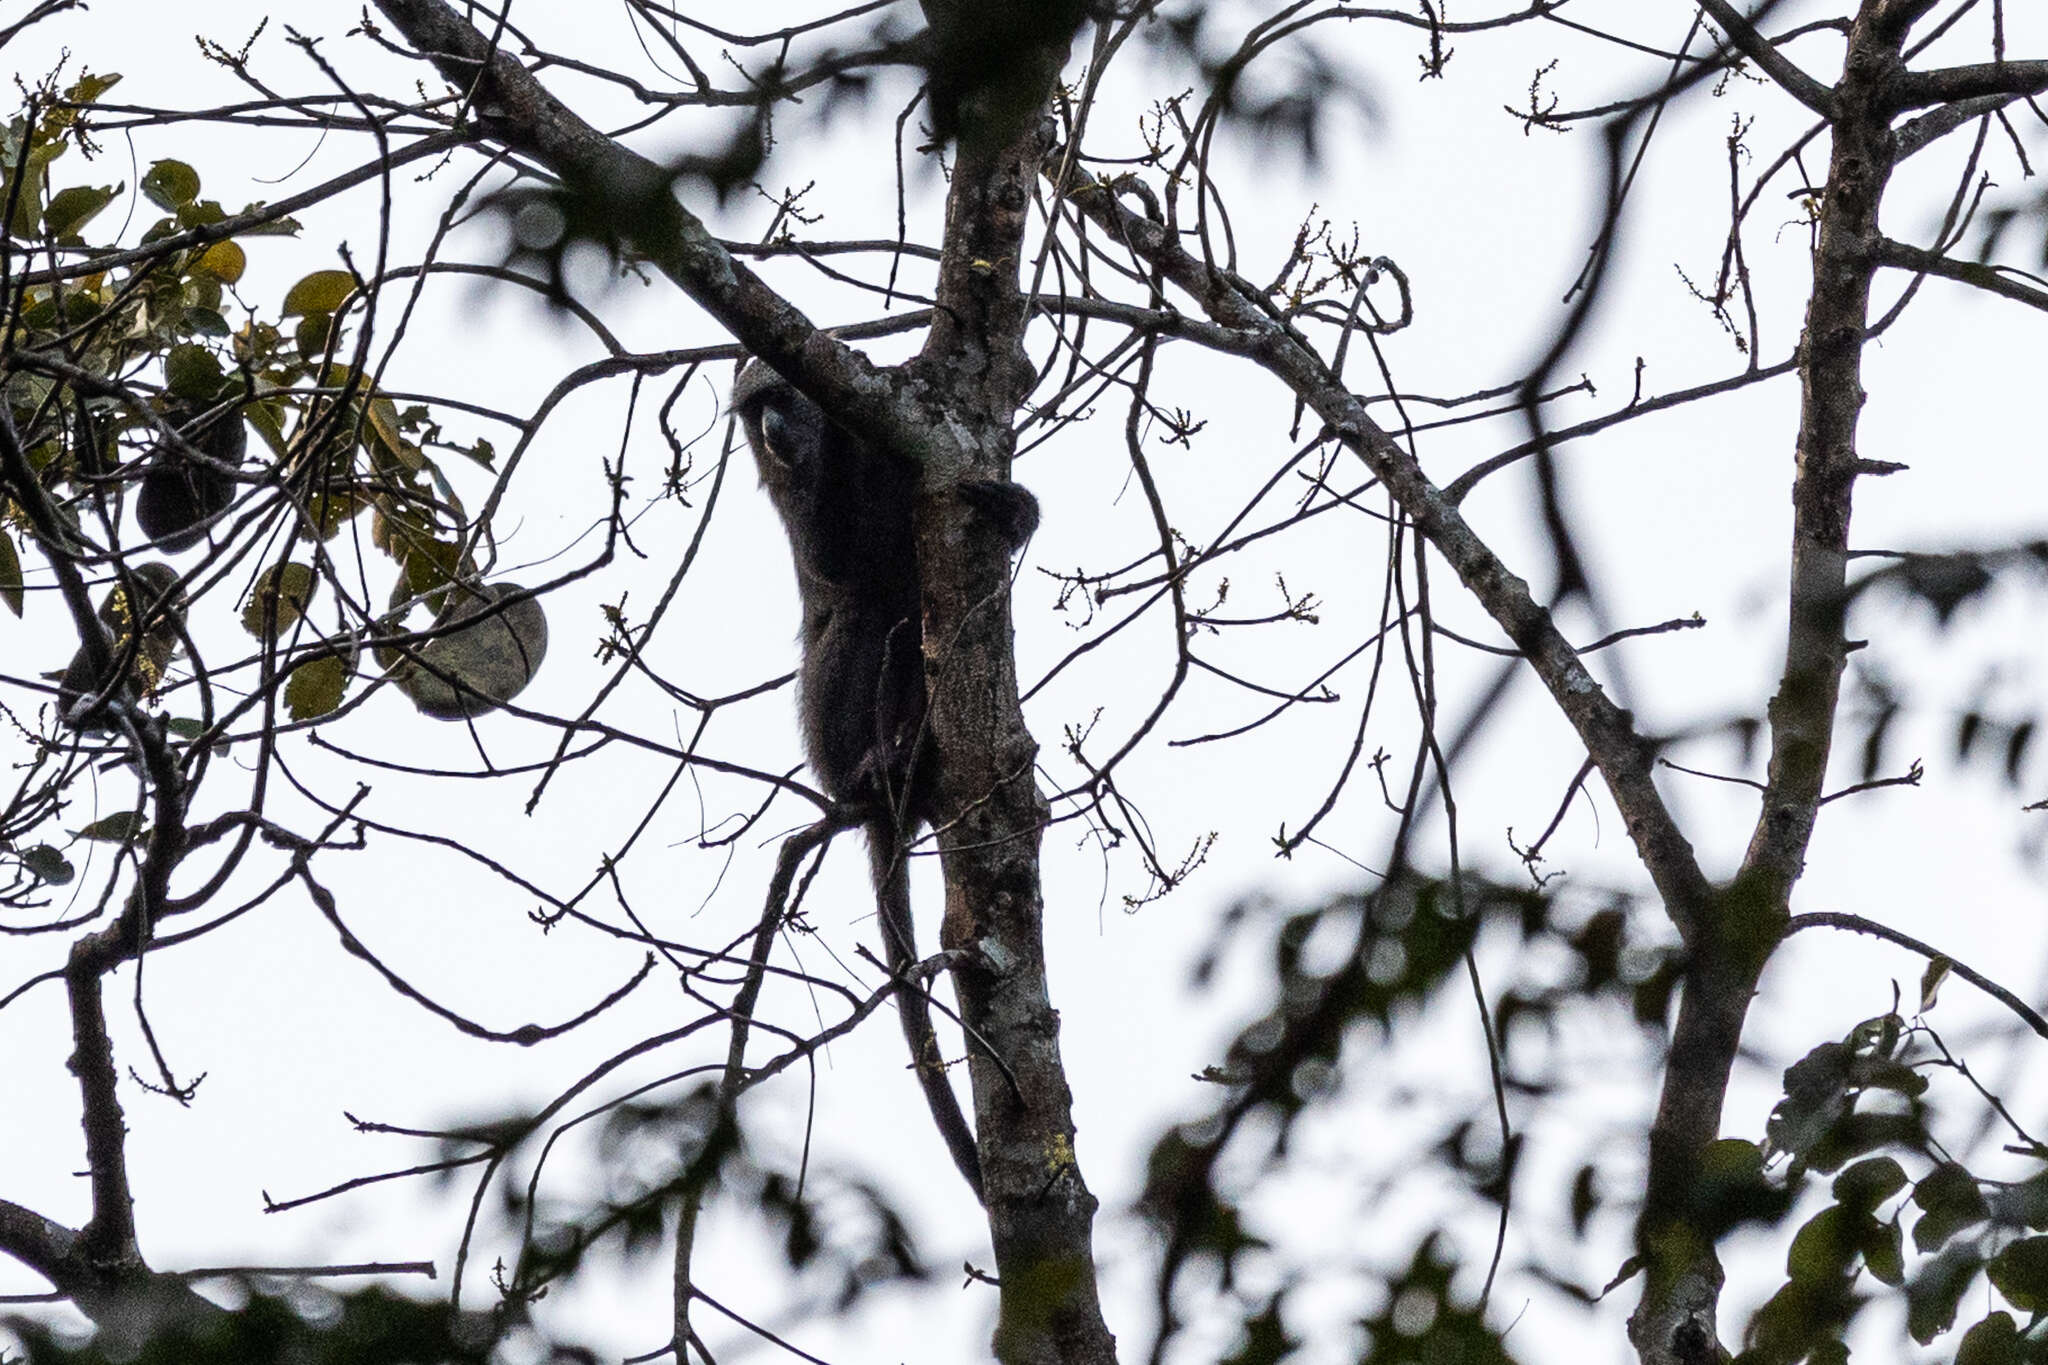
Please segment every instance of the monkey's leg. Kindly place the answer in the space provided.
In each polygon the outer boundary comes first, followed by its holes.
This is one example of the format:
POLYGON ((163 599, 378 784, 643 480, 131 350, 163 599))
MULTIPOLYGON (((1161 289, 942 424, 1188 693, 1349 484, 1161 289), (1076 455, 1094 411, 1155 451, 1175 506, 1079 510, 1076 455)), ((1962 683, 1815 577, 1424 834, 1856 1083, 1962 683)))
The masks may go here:
POLYGON ((979 1201, 986 1202, 975 1139, 946 1075, 924 992, 907 978, 917 962, 906 862, 894 823, 876 819, 867 828, 872 872, 889 969, 899 978, 896 993, 898 1012, 915 1069, 934 1121, 957 1167, 979 1201))

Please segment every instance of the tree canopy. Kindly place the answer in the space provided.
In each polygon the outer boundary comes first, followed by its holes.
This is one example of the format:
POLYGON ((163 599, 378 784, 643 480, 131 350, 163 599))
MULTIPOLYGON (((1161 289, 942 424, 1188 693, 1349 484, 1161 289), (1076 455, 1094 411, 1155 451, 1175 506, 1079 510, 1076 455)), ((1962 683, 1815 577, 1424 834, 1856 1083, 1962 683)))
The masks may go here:
POLYGON ((1839 1362, 1857 1349, 1981 1364, 2048 1359, 2048 1171, 2038 1127, 2042 657, 2038 399, 2048 202, 2024 183, 2047 142, 2048 21, 1995 0, 1370 6, 889 0, 779 12, 635 0, 598 10, 405 0, 280 15, 38 0, 0 25, 22 100, 0 134, 0 707, 12 769, 0 808, 0 1148, 8 1353, 34 1361, 727 1360, 755 1347, 807 1359, 1477 1362, 1561 1360, 1588 1336, 1647 1364, 1839 1362), (800 597, 727 394, 749 360, 813 403, 873 482, 843 513, 909 498, 935 796, 909 860, 920 964, 893 973, 852 843, 876 815, 804 767, 791 715, 800 597), (928 996, 974 1133, 986 1207, 953 1174, 886 1022, 898 990, 928 996), (1016 557, 976 490, 1015 479, 1036 490, 1044 525, 1016 557))

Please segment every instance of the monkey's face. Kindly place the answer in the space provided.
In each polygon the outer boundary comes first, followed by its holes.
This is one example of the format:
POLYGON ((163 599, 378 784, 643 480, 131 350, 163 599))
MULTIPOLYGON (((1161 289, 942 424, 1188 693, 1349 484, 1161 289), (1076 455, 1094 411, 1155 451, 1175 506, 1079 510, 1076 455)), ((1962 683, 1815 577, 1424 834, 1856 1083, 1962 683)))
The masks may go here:
POLYGON ((757 411, 756 424, 758 432, 756 446, 760 458, 775 467, 779 475, 775 482, 795 484, 804 482, 811 454, 816 448, 816 440, 801 429, 800 416, 792 411, 792 405, 782 400, 790 395, 777 394, 762 402, 757 411))
POLYGON ((762 480, 785 517, 808 522, 833 444, 842 438, 817 405, 801 395, 767 367, 755 361, 744 369, 734 387, 732 405, 744 428, 762 480))

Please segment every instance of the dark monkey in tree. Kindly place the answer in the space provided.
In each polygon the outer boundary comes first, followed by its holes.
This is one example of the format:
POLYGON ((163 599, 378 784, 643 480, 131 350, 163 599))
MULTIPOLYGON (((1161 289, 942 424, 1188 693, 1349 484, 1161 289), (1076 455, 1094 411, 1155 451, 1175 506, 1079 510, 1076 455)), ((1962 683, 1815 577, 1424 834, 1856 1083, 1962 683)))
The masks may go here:
MULTIPOLYGON (((913 509, 919 474, 912 461, 855 439, 769 368, 756 361, 741 371, 731 399, 790 543, 802 603, 800 705, 805 752, 827 795, 862 811, 889 968, 898 976, 899 1015, 934 1119, 964 1177, 981 1199, 983 1186, 973 1137, 942 1067, 925 997, 907 975, 917 961, 904 853, 919 827, 933 820, 934 762, 924 723, 927 703, 913 509)), ((962 483, 959 494, 996 525, 1012 550, 1037 526, 1038 504, 1028 491, 1013 483, 962 483)))

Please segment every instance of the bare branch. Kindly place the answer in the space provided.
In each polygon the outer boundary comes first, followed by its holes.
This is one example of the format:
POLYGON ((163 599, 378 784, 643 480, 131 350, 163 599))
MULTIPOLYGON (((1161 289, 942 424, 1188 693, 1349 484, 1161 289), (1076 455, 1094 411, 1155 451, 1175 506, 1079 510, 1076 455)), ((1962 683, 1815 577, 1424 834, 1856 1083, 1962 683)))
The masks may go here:
POLYGON ((1690 845, 1653 783, 1650 747, 1590 674, 1547 612, 1464 520, 1455 503, 1370 416, 1364 403, 1336 378, 1303 339, 1258 304, 1251 292, 1217 268, 1187 253, 1163 225, 1125 209, 1108 185, 1076 170, 1080 182, 1067 188, 1071 201, 1197 301, 1219 326, 1261 337, 1258 362, 1297 393, 1365 463, 1531 664, 1597 763, 1668 911, 1684 933, 1696 932, 1712 894, 1690 845))
POLYGON ((1698 0, 1699 7, 1720 26, 1737 48, 1768 74, 1788 93, 1815 113, 1831 120, 1837 116, 1836 92, 1810 76, 1784 55, 1726 0, 1698 0))
POLYGON ((1970 100, 2003 94, 2015 99, 2048 91, 2048 60, 1988 63, 1901 74, 1887 91, 1887 102, 1894 111, 1970 100))

